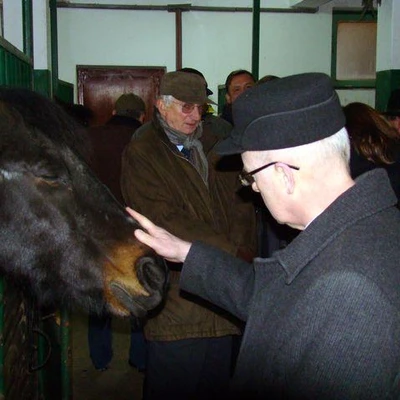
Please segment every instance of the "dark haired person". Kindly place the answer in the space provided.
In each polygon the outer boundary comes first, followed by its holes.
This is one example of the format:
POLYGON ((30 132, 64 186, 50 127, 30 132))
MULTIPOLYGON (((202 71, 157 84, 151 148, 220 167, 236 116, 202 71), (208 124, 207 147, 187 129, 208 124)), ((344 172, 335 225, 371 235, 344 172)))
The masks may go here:
POLYGON ((375 168, 384 168, 388 174, 392 187, 396 194, 398 199, 400 198, 400 134, 378 111, 366 104, 357 102, 353 102, 343 107, 346 118, 346 127, 349 134, 351 145, 350 168, 353 179, 365 172, 375 168))
MULTIPOLYGON (((110 190, 119 203, 124 204, 120 186, 121 166, 121 157, 124 149, 134 133, 143 123, 146 111, 145 104, 141 97, 133 93, 123 93, 115 102, 111 117, 105 125, 92 127, 87 130, 92 147, 92 155, 90 165, 97 176, 110 190)), ((113 357, 112 332, 112 318, 107 315, 99 316, 90 314, 88 328, 88 341, 91 361, 97 370, 104 371, 108 369, 113 357)), ((132 318, 130 326, 131 330, 128 361, 130 365, 142 372, 145 368, 145 356, 146 348, 141 323, 138 319, 132 318)))
POLYGON ((234 122, 232 116, 232 105, 241 93, 245 91, 255 85, 256 81, 252 73, 246 70, 242 69, 238 69, 231 72, 227 77, 225 82, 226 96, 225 94, 226 102, 222 112, 221 117, 229 122, 234 126, 234 122))
POLYGON ((349 170, 350 143, 345 126, 345 116, 329 76, 319 73, 309 73, 286 77, 250 89, 235 102, 233 111, 236 123, 231 135, 216 148, 220 154, 241 153, 244 165, 241 182, 261 194, 272 215, 280 222, 302 231, 285 249, 276 252, 269 259, 255 259, 250 269, 249 264, 201 241, 182 240, 154 224, 138 213, 131 213, 145 229, 134 232, 137 238, 171 261, 184 263, 180 280, 181 289, 201 297, 247 321, 232 387, 232 398, 249 399, 394 399, 400 396, 400 276, 399 271, 400 249, 400 212, 396 207, 397 199, 384 169, 374 169, 353 180, 349 170))

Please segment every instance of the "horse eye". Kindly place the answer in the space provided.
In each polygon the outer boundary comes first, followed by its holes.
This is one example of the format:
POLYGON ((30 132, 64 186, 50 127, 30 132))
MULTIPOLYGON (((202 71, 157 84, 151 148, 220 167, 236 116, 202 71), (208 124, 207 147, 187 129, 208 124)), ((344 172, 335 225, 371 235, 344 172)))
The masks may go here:
POLYGON ((54 175, 44 175, 40 177, 42 178, 42 179, 47 181, 50 182, 54 182, 58 180, 58 176, 54 175))
POLYGON ((60 185, 60 182, 57 176, 56 176, 44 175, 46 176, 42 176, 38 179, 44 183, 50 186, 55 187, 60 185))

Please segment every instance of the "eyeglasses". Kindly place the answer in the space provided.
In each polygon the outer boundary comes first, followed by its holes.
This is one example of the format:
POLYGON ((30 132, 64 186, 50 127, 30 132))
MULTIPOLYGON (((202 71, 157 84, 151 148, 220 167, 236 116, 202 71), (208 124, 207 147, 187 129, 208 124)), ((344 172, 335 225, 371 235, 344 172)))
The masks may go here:
POLYGON ((200 115, 202 115, 205 106, 202 104, 203 105, 199 105, 191 103, 182 103, 177 101, 173 101, 173 103, 174 103, 181 106, 181 109, 182 113, 187 114, 191 114, 196 107, 200 115))
POLYGON ((295 170, 299 170, 300 168, 298 167, 283 163, 279 161, 275 161, 267 164, 247 173, 246 172, 242 172, 238 177, 239 180, 243 187, 244 186, 248 186, 252 185, 255 181, 253 175, 269 167, 278 163, 280 163, 284 164, 290 168, 295 170))

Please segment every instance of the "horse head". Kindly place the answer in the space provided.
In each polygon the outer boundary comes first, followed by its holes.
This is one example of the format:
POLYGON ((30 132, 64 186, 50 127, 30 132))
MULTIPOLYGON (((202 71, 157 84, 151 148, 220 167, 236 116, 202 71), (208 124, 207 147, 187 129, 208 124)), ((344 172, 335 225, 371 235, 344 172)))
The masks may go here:
POLYGON ((136 240, 133 233, 138 225, 95 176, 85 162, 85 148, 84 133, 72 119, 54 102, 34 92, 15 89, 0 89, 0 206, 1 222, 0 241, 0 270, 17 281, 27 282, 41 304, 76 304, 88 311, 100 312, 104 306, 113 314, 123 316, 131 314, 143 316, 161 302, 166 288, 167 274, 165 265, 153 251, 136 240))

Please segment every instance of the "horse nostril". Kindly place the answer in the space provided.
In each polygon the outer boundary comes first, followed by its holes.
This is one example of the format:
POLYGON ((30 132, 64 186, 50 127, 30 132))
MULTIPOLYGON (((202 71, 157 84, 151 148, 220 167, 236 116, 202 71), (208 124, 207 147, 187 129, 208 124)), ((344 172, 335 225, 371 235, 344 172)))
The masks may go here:
POLYGON ((136 317, 143 317, 147 314, 147 310, 139 301, 135 301, 131 293, 126 290, 124 286, 117 282, 113 281, 109 283, 111 290, 115 297, 136 317))
POLYGON ((141 294, 133 293, 129 286, 125 285, 123 280, 114 280, 109 283, 111 291, 117 300, 136 317, 144 317, 148 311, 153 309, 161 303, 165 294, 168 280, 168 270, 165 264, 161 258, 157 257, 143 256, 136 261, 135 267, 137 279, 141 286, 141 294))
POLYGON ((152 293, 155 291, 162 293, 165 292, 168 281, 168 269, 165 262, 162 258, 157 256, 153 257, 146 256, 141 258, 137 262, 137 272, 139 281, 148 292, 152 293))

